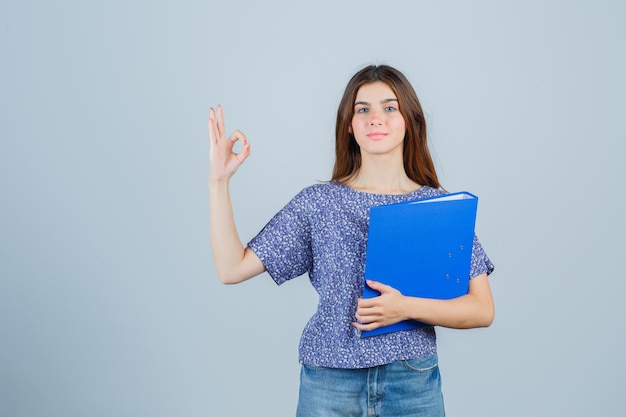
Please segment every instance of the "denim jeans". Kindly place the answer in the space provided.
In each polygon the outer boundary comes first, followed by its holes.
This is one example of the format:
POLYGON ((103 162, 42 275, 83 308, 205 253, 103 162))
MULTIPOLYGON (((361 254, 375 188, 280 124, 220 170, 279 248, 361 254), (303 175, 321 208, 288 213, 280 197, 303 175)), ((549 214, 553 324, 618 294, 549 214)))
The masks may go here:
POLYGON ((436 354, 422 358, 398 361, 385 365, 361 369, 340 369, 319 367, 303 364, 301 370, 300 392, 296 417, 382 417, 391 416, 395 417, 408 416, 441 417, 445 416, 441 383, 436 354))

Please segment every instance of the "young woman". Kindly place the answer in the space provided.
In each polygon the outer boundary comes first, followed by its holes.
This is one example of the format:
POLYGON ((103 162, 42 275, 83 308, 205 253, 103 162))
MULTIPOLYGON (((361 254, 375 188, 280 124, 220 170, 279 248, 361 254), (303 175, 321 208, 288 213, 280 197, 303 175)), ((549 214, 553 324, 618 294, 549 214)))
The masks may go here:
POLYGON ((402 73, 391 67, 382 65, 367 67, 356 73, 347 85, 338 110, 336 128, 336 160, 331 180, 305 188, 274 216, 258 235, 244 246, 238 237, 229 195, 229 179, 250 154, 250 146, 244 134, 237 131, 227 138, 221 106, 209 112, 210 172, 209 176, 211 241, 216 268, 222 282, 229 284, 239 283, 267 271, 278 285, 307 272, 319 296, 318 310, 305 327, 300 342, 299 359, 302 364, 298 416, 444 416, 444 409, 437 360, 434 326, 469 328, 489 326, 494 318, 494 307, 487 276, 495 268, 475 238, 468 294, 452 300, 425 299, 405 296, 392 287, 374 281, 367 284, 382 294, 370 299, 362 299, 364 264, 370 207, 443 194, 429 153, 424 116, 415 91, 402 73), (433 326, 364 338, 359 333, 408 319, 415 319, 433 326), (234 154, 233 147, 238 140, 242 142, 242 151, 234 154))

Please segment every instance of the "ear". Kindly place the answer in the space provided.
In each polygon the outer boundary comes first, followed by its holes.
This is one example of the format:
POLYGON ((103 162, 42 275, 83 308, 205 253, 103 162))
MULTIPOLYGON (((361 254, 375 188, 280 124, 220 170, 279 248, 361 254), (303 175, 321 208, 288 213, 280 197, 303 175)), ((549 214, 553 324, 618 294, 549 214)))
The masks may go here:
POLYGON ((348 134, 353 134, 352 128, 350 124, 348 131, 350 133, 348 134))

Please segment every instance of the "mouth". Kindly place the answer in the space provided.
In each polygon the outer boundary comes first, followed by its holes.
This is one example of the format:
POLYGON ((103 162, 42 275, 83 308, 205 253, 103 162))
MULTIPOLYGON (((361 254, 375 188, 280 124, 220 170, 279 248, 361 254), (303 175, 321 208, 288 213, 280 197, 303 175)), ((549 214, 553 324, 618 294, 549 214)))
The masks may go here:
POLYGON ((388 133, 375 131, 375 132, 368 133, 366 136, 371 139, 374 140, 379 140, 384 138, 388 135, 386 134, 388 133))

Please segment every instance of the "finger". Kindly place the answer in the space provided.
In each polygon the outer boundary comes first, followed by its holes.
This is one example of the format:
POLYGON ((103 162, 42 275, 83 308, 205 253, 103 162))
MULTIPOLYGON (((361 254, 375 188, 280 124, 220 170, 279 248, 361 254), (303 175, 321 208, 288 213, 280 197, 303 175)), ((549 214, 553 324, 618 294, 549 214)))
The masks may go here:
POLYGON ((395 289, 394 288, 390 286, 376 281, 368 280, 367 285, 371 288, 381 293, 381 294, 387 292, 392 291, 395 289))
POLYGON ((222 106, 218 104, 217 111, 217 129, 220 135, 222 136, 226 136, 226 133, 224 121, 222 106))
POLYGON ((244 133, 238 130, 235 130, 231 135, 229 139, 234 143, 240 140, 242 141, 242 145, 244 145, 244 147, 247 143, 247 139, 244 133))
POLYGON ((379 323, 370 323, 352 322, 353 326, 362 331, 366 331, 373 330, 381 326, 379 323))
POLYGON ((384 300, 385 298, 381 296, 383 295, 379 295, 371 298, 362 298, 358 299, 357 304, 358 308, 368 309, 384 305, 384 300))
POLYGON ((371 280, 367 280, 367 282, 366 282, 369 287, 373 289, 378 290, 384 284, 382 284, 379 282, 371 280))
POLYGON ((210 111, 208 124, 210 143, 213 144, 217 142, 217 137, 218 137, 216 129, 215 116, 215 112, 213 108, 210 108, 210 111))
POLYGON ((375 316, 371 316, 366 314, 355 314, 355 317, 358 322, 364 324, 375 322, 377 318, 375 316))
POLYGON ((240 163, 242 163, 247 159, 250 154, 250 145, 249 143, 245 143, 242 150, 237 155, 237 159, 238 159, 240 163))
POLYGON ((233 153, 239 162, 240 164, 244 162, 246 158, 250 155, 250 145, 247 141, 247 139, 244 133, 238 130, 237 130, 228 138, 233 147, 236 142, 241 141, 242 145, 242 150, 238 153, 233 153))
POLYGON ((355 313, 355 317, 356 317, 362 322, 368 322, 378 320, 382 315, 382 311, 377 305, 372 307, 359 307, 355 313))
POLYGON ((373 297, 375 298, 359 299, 357 303, 358 307, 359 310, 364 309, 366 309, 374 307, 378 302, 377 297, 373 297))
POLYGON ((209 145, 210 149, 213 149, 217 143, 219 136, 217 132, 217 128, 215 124, 215 110, 211 109, 209 112, 209 145))

